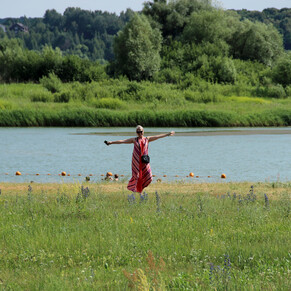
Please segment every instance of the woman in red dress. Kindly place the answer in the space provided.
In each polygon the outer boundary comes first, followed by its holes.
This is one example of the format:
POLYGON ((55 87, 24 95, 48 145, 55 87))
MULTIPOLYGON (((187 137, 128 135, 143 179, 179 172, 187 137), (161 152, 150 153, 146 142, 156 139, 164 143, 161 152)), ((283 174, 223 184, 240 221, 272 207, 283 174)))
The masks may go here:
POLYGON ((134 147, 132 157, 132 177, 129 182, 127 187, 130 191, 142 193, 140 192, 151 183, 152 179, 152 175, 150 165, 149 163, 145 163, 141 160, 143 155, 148 155, 148 146, 149 142, 151 142, 161 138, 174 135, 176 133, 173 131, 169 132, 169 133, 152 136, 144 137, 144 130, 142 126, 138 125, 136 129, 137 138, 131 138, 123 140, 111 141, 105 141, 106 145, 117 144, 129 144, 133 143, 134 147))

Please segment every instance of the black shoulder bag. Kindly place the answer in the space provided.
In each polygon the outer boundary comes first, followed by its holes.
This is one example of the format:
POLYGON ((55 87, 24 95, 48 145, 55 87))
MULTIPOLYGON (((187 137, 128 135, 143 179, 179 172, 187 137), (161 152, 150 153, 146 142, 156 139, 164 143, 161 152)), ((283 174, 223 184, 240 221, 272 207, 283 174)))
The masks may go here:
MULTIPOLYGON (((150 163, 150 159, 149 155, 142 155, 141 158, 142 163, 146 164, 150 163)), ((140 150, 141 152, 141 148, 138 140, 137 138, 138 145, 139 143, 140 150)))

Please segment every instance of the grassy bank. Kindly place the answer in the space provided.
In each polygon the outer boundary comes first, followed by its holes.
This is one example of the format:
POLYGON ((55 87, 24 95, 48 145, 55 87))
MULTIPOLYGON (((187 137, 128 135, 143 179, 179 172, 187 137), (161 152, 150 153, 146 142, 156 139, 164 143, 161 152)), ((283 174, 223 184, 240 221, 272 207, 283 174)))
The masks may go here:
POLYGON ((155 183, 148 188, 147 195, 141 196, 130 196, 124 183, 75 184, 0 184, 1 194, 0 198, 1 224, 0 281, 4 289, 89 290, 124 290, 132 286, 146 291, 148 287, 160 289, 230 290, 289 290, 291 286, 290 259, 290 246, 291 242, 290 215, 291 203, 290 199, 291 183, 207 183, 197 184, 175 183, 171 184, 155 183))
POLYGON ((176 110, 168 111, 164 110, 158 111, 145 110, 139 111, 131 111, 95 110, 87 107, 79 108, 69 107, 66 109, 55 110, 43 109, 23 109, 0 111, 0 126, 59 126, 77 127, 80 126, 90 127, 127 126, 134 126, 137 124, 143 124, 144 126, 163 127, 233 127, 240 126, 245 127, 252 126, 256 127, 263 126, 291 126, 291 110, 281 110, 267 111, 260 113, 255 113, 242 115, 238 115, 234 113, 223 110, 176 110))
POLYGON ((133 126, 140 123, 145 126, 214 127, 241 126, 291 126, 291 97, 285 99, 256 97, 256 91, 254 87, 231 85, 201 85, 191 88, 184 89, 182 85, 162 84, 155 84, 147 82, 137 84, 133 82, 116 80, 109 80, 88 84, 72 83, 55 85, 58 92, 52 93, 39 84, 0 84, 0 126, 133 126))

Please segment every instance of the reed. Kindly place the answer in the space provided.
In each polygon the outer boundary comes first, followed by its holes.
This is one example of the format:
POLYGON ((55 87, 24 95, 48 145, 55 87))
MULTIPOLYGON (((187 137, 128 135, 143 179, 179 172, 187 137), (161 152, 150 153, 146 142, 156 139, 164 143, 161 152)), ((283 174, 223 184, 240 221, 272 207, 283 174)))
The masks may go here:
POLYGON ((265 111, 260 113, 240 114, 233 112, 218 110, 173 110, 169 111, 163 110, 156 111, 148 110, 130 111, 118 110, 96 109, 85 107, 78 108, 71 106, 59 109, 39 108, 31 108, 3 110, 0 109, 0 126, 66 126, 70 127, 77 126, 84 126, 88 127, 95 126, 133 126, 137 124, 142 124, 145 126, 170 127, 224 127, 247 126, 291 126, 291 110, 278 109, 274 111, 265 111))
POLYGON ((175 85, 167 84, 156 84, 148 82, 137 83, 124 80, 107 80, 100 82, 94 82, 90 84, 73 83, 59 84, 59 92, 52 93, 40 85, 36 84, 22 84, 0 85, 0 126, 133 126, 137 124, 142 124, 146 126, 194 126, 200 127, 204 126, 215 127, 242 126, 291 126, 291 98, 279 99, 252 97, 251 94, 242 96, 234 95, 234 91, 239 94, 238 85, 222 85, 202 83, 195 87, 184 90, 175 85))

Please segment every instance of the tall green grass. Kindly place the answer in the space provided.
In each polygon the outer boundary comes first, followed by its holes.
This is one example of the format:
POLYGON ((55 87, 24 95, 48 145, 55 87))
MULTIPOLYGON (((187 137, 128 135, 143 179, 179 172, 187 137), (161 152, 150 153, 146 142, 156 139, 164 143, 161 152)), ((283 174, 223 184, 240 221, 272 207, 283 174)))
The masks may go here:
POLYGON ((134 126, 137 124, 142 124, 145 126, 155 126, 166 127, 170 126, 189 127, 219 127, 242 126, 291 126, 291 109, 287 110, 279 109, 275 111, 266 111, 259 113, 253 113, 242 115, 227 111, 219 110, 176 110, 168 111, 164 110, 156 111, 149 110, 131 111, 120 111, 104 109, 96 109, 84 107, 78 108, 74 107, 62 108, 63 109, 48 110, 44 108, 32 109, 22 109, 0 110, 0 126, 65 126, 69 127, 74 126, 134 126))
POLYGON ((142 124, 146 126, 268 126, 291 126, 291 98, 282 99, 254 97, 248 87, 241 88, 237 85, 221 85, 202 82, 184 89, 179 88, 178 84, 158 84, 147 82, 130 82, 126 80, 111 80, 82 84, 77 82, 64 84, 58 83, 58 91, 53 93, 41 85, 33 84, 0 84, 0 126, 133 126, 137 124, 142 124))
POLYGON ((279 197, 272 197, 272 190, 268 193, 257 193, 256 188, 241 189, 236 193, 212 193, 202 192, 195 195, 189 192, 177 194, 170 192, 150 193, 142 197, 130 196, 126 192, 118 193, 103 193, 101 184, 93 187, 76 185, 74 189, 61 185, 52 194, 45 191, 35 192, 33 184, 28 186, 27 192, 12 191, 0 194, 1 219, 0 224, 0 274, 2 289, 29 290, 43 289, 48 290, 127 290, 129 281, 124 273, 128 275, 134 287, 152 286, 178 290, 290 290, 291 275, 290 273, 291 217, 290 184, 286 186, 286 192, 279 197), (135 278, 131 276, 135 272, 135 278))

